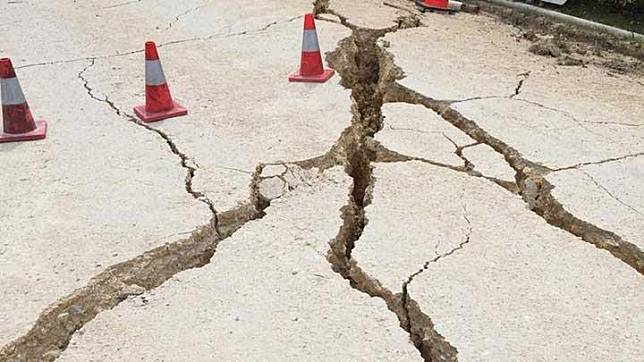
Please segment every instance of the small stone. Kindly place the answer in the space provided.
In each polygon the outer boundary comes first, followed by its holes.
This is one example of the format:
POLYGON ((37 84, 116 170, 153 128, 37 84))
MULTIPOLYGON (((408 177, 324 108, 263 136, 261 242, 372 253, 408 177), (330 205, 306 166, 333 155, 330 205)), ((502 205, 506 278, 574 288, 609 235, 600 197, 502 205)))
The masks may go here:
POLYGON ((146 290, 146 289, 136 284, 130 284, 132 285, 127 285, 122 288, 121 291, 122 295, 127 296, 139 295, 143 294, 146 290))

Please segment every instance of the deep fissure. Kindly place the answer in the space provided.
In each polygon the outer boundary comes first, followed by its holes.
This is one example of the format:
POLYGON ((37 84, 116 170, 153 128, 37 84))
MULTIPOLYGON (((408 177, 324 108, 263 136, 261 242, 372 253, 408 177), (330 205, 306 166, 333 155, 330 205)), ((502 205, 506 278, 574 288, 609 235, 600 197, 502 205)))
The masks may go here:
POLYGON ((341 209, 343 223, 337 235, 331 242, 327 258, 335 271, 348 281, 353 288, 374 297, 382 299, 390 310, 397 316, 401 328, 405 330, 425 361, 441 361, 456 360, 457 351, 435 329, 429 316, 422 312, 418 304, 410 297, 405 288, 400 288, 404 291, 396 294, 382 286, 380 282, 361 269, 351 255, 356 243, 360 238, 368 222, 364 210, 370 203, 373 184, 372 162, 376 160, 376 154, 370 146, 376 133, 381 130, 383 123, 382 108, 385 90, 389 84, 402 76, 402 72, 394 64, 391 56, 378 46, 377 41, 386 34, 407 27, 419 26, 418 18, 412 15, 399 19, 398 25, 385 29, 365 29, 354 25, 328 8, 328 1, 317 1, 315 9, 317 14, 332 14, 341 18, 341 23, 352 30, 352 35, 340 41, 337 49, 327 55, 330 64, 341 76, 341 84, 346 88, 351 90, 351 97, 353 101, 351 126, 345 131, 339 141, 345 158, 345 170, 353 181, 347 204, 341 209))

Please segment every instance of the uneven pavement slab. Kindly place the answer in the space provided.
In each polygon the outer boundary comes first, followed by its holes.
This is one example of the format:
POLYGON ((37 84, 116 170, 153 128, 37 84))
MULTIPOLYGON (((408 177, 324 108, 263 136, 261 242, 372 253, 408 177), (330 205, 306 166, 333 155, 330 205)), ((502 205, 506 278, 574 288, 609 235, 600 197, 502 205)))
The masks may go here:
MULTIPOLYGON (((424 26, 386 35, 387 47, 405 74, 397 83, 420 99, 410 101, 424 104, 480 142, 491 146, 510 163, 519 179, 534 178, 541 181, 530 181, 531 186, 519 184, 522 194, 532 207, 539 202, 528 188, 534 188, 537 193, 548 189, 559 195, 583 194, 586 190, 574 186, 584 181, 564 180, 560 177, 548 177, 552 182, 546 185, 544 175, 577 168, 583 165, 602 164, 618 160, 643 157, 644 120, 644 95, 638 74, 616 74, 595 64, 571 67, 559 65, 556 59, 538 56, 529 52, 528 45, 516 28, 501 24, 486 16, 425 14, 421 20, 424 26), (428 30, 435 36, 426 37, 428 30)), ((605 225, 602 215, 586 216, 567 214, 572 209, 606 210, 600 198, 581 196, 585 204, 557 206, 558 200, 542 194, 552 208, 537 207, 536 211, 550 222, 614 253, 641 272, 643 265, 640 228, 622 218, 609 229, 597 228, 595 223, 605 225)), ((621 168, 620 179, 605 180, 602 186, 608 190, 618 188, 620 183, 642 186, 642 180, 636 168, 621 168)), ((619 215, 630 216, 633 211, 628 205, 640 203, 641 197, 635 194, 632 201, 612 208, 619 215)), ((463 153, 466 158, 477 150, 464 148, 463 153)))
POLYGON ((400 288, 405 282, 409 294, 431 318, 437 331, 457 349, 459 360, 636 360, 643 354, 644 320, 639 312, 644 294, 644 283, 638 273, 609 254, 549 225, 528 210, 520 199, 489 181, 416 161, 390 164, 375 164, 372 203, 365 209, 369 222, 352 255, 361 268, 391 288, 400 288))
POLYGON ((341 225, 340 208, 346 201, 350 180, 339 167, 308 180, 311 186, 299 188, 272 203, 263 219, 251 222, 219 246, 216 258, 208 266, 179 274, 157 290, 126 301, 113 310, 102 314, 78 332, 62 356, 62 361, 121 360, 136 354, 137 358, 181 360, 236 359, 301 360, 419 360, 420 356, 383 302, 355 291, 332 271, 324 255, 329 248, 328 242, 341 225))

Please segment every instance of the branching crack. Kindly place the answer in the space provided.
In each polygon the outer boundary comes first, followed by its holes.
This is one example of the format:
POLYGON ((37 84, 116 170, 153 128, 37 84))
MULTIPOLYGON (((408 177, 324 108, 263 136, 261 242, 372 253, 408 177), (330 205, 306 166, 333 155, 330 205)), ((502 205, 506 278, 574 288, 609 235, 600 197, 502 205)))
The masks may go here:
POLYGON ((499 139, 492 136, 472 120, 465 117, 452 107, 449 102, 438 101, 418 93, 397 83, 395 86, 390 87, 385 99, 389 102, 403 102, 413 104, 419 104, 438 113, 443 119, 462 131, 475 140, 489 146, 504 157, 509 166, 513 168, 516 173, 515 178, 521 194, 531 210, 541 217, 550 224, 581 238, 581 239, 609 252, 640 273, 644 275, 644 252, 636 245, 624 240, 618 235, 613 232, 605 230, 578 218, 566 210, 554 197, 551 192, 554 186, 547 181, 543 175, 544 171, 543 167, 523 157, 518 151, 499 139))
MULTIPOLYGON (((231 236, 250 221, 263 218, 266 209, 270 207, 270 200, 261 193, 261 183, 268 178, 261 176, 268 164, 260 163, 252 174, 248 201, 233 209, 220 213, 217 221, 198 227, 189 238, 169 243, 146 252, 132 259, 112 266, 91 279, 87 285, 60 299, 44 311, 28 333, 0 349, 0 360, 53 361, 64 351, 75 332, 93 319, 100 313, 115 307, 130 296, 140 295, 161 285, 178 273, 190 269, 203 267, 209 263, 214 255, 218 244, 231 236)), ((326 160, 325 156, 321 156, 298 162, 302 168, 323 167, 326 160)), ((288 191, 294 190, 297 186, 289 186, 288 191)), ((288 172, 290 167, 285 164, 288 172)))
MULTIPOLYGON (((410 317, 410 314, 417 313, 417 304, 412 299, 409 294, 408 288, 415 278, 421 274, 429 268, 431 264, 436 263, 440 260, 452 255, 465 247, 465 245, 469 244, 471 240, 472 228, 471 222, 467 216, 467 208, 465 204, 463 207, 464 212, 463 217, 468 225, 468 230, 465 236, 465 239, 454 248, 444 253, 439 255, 425 263, 422 268, 410 275, 407 280, 402 286, 402 304, 406 316, 406 320, 410 323, 409 327, 410 331, 414 329, 413 323, 414 318, 410 317)), ((437 244, 438 247, 440 241, 437 244)))
POLYGON ((417 303, 400 293, 396 294, 381 285, 379 281, 361 269, 351 255, 356 243, 360 238, 368 222, 365 213, 365 207, 371 203, 371 193, 374 183, 371 164, 376 158, 376 153, 370 145, 374 142, 373 137, 383 126, 382 106, 385 90, 389 85, 402 76, 401 70, 394 65, 391 55, 376 45, 378 39, 387 34, 409 26, 418 26, 420 23, 414 15, 399 19, 398 25, 390 28, 376 30, 362 28, 349 23, 346 18, 328 8, 328 1, 320 0, 315 2, 315 14, 331 14, 337 16, 342 24, 352 30, 352 34, 340 42, 336 50, 328 54, 329 62, 341 76, 341 85, 351 90, 351 97, 353 101, 351 126, 344 131, 338 142, 338 146, 343 157, 347 174, 354 180, 348 202, 341 210, 343 223, 336 237, 331 241, 327 258, 335 271, 348 281, 353 288, 368 295, 382 299, 399 320, 400 327, 409 333, 410 339, 426 361, 445 361, 456 360, 457 351, 434 328, 430 318, 420 310, 417 303))

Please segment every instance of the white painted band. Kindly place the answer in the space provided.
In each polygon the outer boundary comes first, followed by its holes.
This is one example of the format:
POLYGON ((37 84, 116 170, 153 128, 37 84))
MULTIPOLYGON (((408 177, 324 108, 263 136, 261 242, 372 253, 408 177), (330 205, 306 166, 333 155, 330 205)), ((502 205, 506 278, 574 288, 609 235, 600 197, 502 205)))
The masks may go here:
POLYGON ((315 52, 320 50, 316 30, 312 29, 314 30, 304 30, 302 49, 303 52, 315 52))
POLYGON ((152 85, 154 86, 166 84, 166 81, 162 67, 162 66, 159 60, 146 60, 146 69, 145 73, 146 79, 146 85, 152 85))
POLYGON ((0 79, 0 89, 2 105, 18 105, 26 103, 26 101, 18 80, 19 79, 15 78, 4 79, 0 79))

